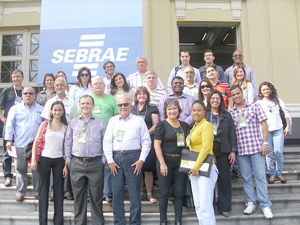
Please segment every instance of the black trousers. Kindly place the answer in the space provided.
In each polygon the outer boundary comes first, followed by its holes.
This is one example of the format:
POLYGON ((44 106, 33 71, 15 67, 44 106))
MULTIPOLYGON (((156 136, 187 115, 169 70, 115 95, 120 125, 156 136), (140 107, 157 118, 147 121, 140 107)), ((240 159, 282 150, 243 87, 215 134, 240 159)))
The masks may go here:
POLYGON ((215 153, 217 169, 219 170, 219 174, 217 182, 218 184, 218 211, 221 212, 227 212, 231 211, 231 199, 232 191, 231 182, 230 163, 228 159, 229 153, 222 153, 220 152, 221 148, 221 143, 217 142, 214 142, 213 149, 214 155, 215 153))
POLYGON ((160 171, 160 163, 156 160, 156 165, 157 173, 159 181, 159 194, 160 192, 159 202, 160 222, 163 223, 167 223, 167 210, 170 193, 171 186, 173 186, 174 204, 175 217, 175 221, 177 221, 181 222, 183 202, 183 198, 185 190, 186 174, 184 173, 178 172, 179 168, 179 165, 175 164, 167 164, 168 169, 168 173, 167 176, 163 176, 160 171))
POLYGON ((39 221, 40 225, 44 225, 48 224, 48 199, 50 179, 51 168, 53 172, 54 199, 54 212, 53 223, 56 225, 60 225, 64 224, 63 219, 63 170, 65 163, 63 157, 59 158, 55 158, 41 157, 40 162, 38 165, 37 170, 39 177, 39 221))

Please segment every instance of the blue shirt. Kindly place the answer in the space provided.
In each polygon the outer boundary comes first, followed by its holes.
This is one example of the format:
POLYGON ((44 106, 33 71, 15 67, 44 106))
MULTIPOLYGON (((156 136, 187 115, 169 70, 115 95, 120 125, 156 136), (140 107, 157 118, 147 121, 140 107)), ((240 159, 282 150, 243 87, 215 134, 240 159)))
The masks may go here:
MULTIPOLYGON (((167 88, 167 92, 172 92, 171 82, 172 80, 175 76, 175 68, 177 67, 173 68, 170 74, 168 81, 167 88)), ((201 79, 199 70, 193 67, 194 69, 195 75, 194 80, 196 83, 200 83, 201 79)), ((185 79, 184 70, 181 65, 178 68, 178 70, 176 76, 178 76, 182 77, 185 82, 185 79)))
POLYGON ((6 124, 5 136, 4 140, 14 140, 14 147, 23 147, 31 141, 35 139, 38 129, 43 120, 41 114, 43 107, 35 103, 34 102, 30 110, 27 104, 22 101, 21 103, 13 106, 9 111, 6 124))
POLYGON ((72 86, 69 93, 69 97, 76 101, 76 102, 79 107, 79 102, 80 98, 84 95, 91 95, 93 93, 92 89, 91 84, 88 84, 88 86, 87 90, 84 90, 81 85, 80 87, 76 85, 74 85, 72 86))
MULTIPOLYGON (((218 72, 218 74, 217 75, 219 80, 223 83, 227 83, 228 81, 227 77, 225 76, 223 68, 220 66, 214 64, 212 65, 216 66, 216 68, 218 72)), ((200 66, 199 70, 201 78, 202 79, 206 78, 209 79, 206 75, 206 71, 205 71, 207 66, 205 65, 201 67, 200 66)))

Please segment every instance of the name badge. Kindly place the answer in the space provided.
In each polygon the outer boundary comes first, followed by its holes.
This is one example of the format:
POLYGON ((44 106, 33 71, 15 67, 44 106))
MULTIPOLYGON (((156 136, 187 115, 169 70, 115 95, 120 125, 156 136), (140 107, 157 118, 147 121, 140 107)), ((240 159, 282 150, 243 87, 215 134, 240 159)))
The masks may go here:
POLYGON ((65 104, 64 105, 65 109, 66 113, 65 111, 66 115, 70 115, 70 106, 65 104))
POLYGON ((245 116, 239 116, 238 119, 239 128, 243 128, 247 127, 246 118, 245 116))
POLYGON ((177 147, 182 147, 186 146, 184 145, 185 143, 184 138, 184 134, 182 133, 177 133, 177 147))
POLYGON ((154 104, 155 103, 154 100, 154 95, 150 95, 150 104, 154 104))
POLYGON ((182 100, 178 100, 180 106, 183 111, 183 104, 182 100))
POLYGON ((78 143, 86 144, 84 143, 86 143, 87 135, 87 131, 81 131, 79 132, 78 143))
POLYGON ((101 106, 99 105, 95 105, 94 112, 95 113, 101 113, 101 106))
POLYGON ((186 91, 185 94, 192 96, 192 91, 186 91))
POLYGON ((118 141, 122 141, 125 134, 125 131, 121 130, 118 130, 115 137, 114 136, 114 140, 118 141))
POLYGON ((15 100, 14 104, 18 104, 22 102, 22 98, 19 96, 15 96, 15 100))
POLYGON ((141 115, 138 115, 138 117, 140 117, 144 120, 145 120, 145 116, 141 115))
POLYGON ((278 114, 279 108, 277 105, 272 105, 270 108, 270 112, 273 114, 278 114))
POLYGON ((216 137, 218 129, 218 124, 212 123, 213 131, 213 133, 216 137))
POLYGON ((186 143, 187 141, 187 145, 185 146, 189 146, 190 142, 191 136, 192 133, 190 133, 187 138, 186 143))

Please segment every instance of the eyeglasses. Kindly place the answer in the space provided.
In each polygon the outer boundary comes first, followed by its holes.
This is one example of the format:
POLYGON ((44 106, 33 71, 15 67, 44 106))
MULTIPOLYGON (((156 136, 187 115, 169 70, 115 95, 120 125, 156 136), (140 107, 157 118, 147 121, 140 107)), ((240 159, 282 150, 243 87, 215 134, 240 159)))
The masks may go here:
POLYGON ((121 104, 117 104, 118 107, 121 108, 124 106, 125 107, 126 107, 131 103, 125 103, 121 104))
POLYGON ((199 86, 201 87, 201 89, 207 88, 211 88, 212 87, 208 84, 204 85, 199 86))
POLYGON ((194 74, 194 71, 187 71, 184 73, 189 74, 194 74))
POLYGON ((79 75, 82 77, 84 76, 89 77, 89 74, 87 73, 85 74, 83 73, 79 75))
POLYGON ((234 58, 239 57, 243 57, 243 55, 241 54, 237 54, 239 55, 233 55, 233 57, 236 57, 234 58))
POLYGON ((34 95, 34 93, 30 92, 23 92, 23 95, 34 95))

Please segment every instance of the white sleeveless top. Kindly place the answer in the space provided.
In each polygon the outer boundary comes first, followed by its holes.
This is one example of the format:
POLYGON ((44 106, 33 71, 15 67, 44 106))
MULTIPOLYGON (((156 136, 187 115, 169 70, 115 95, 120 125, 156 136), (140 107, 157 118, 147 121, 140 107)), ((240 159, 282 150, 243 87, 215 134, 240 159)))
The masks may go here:
POLYGON ((57 132, 51 131, 49 128, 50 123, 49 121, 45 137, 45 141, 44 150, 43 150, 41 155, 44 157, 53 158, 58 158, 63 157, 63 148, 65 132, 65 127, 63 124, 62 130, 57 132))

